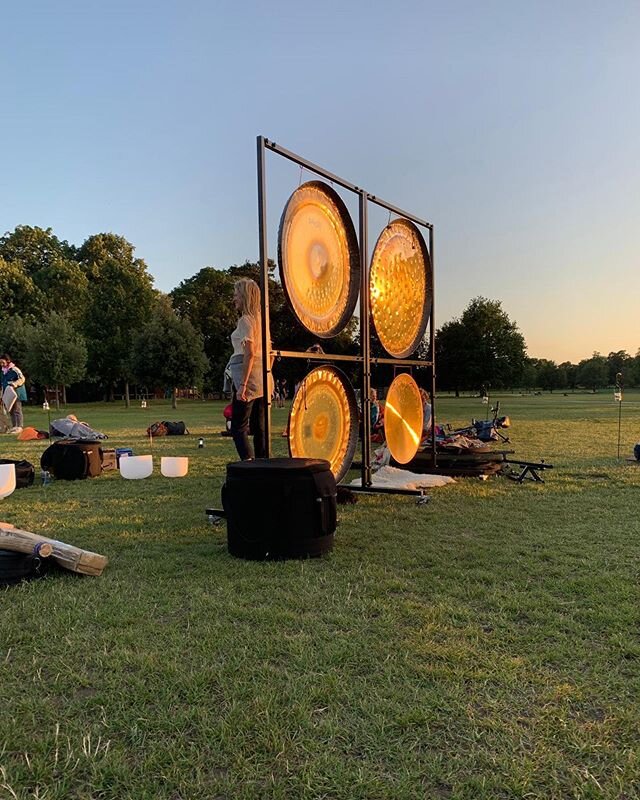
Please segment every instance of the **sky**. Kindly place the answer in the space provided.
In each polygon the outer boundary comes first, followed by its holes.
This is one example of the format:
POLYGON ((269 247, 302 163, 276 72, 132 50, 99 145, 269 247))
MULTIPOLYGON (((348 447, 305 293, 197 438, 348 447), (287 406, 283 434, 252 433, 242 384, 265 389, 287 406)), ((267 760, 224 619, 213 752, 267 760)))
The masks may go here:
MULTIPOLYGON (((193 0, 60 0, 56 3, 26 0, 4 6, 0 74, 2 85, 0 234, 23 224, 51 227, 56 235, 78 245, 95 232, 112 231, 126 237, 146 262, 158 288, 167 292, 205 266, 225 267, 258 258, 256 136, 260 134, 395 205, 433 223, 435 234, 436 326, 459 316, 473 296, 499 300, 525 336, 530 356, 576 362, 596 351, 626 350, 634 355, 640 346, 640 104, 638 95, 640 2, 491 2, 365 1, 313 3, 193 0)), ((272 153, 267 154, 269 256, 276 258, 278 219, 290 193, 311 175, 272 153)), ((375 208, 370 211, 371 247, 389 215, 375 208)))

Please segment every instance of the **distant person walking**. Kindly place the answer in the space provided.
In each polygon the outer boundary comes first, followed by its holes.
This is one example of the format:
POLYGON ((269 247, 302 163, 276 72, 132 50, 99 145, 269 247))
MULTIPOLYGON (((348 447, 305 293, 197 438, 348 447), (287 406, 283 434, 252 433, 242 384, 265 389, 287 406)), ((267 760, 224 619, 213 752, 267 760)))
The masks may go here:
POLYGON ((20 433, 23 429, 23 418, 22 403, 28 400, 25 385, 25 378, 22 372, 13 362, 12 357, 8 354, 4 354, 0 356, 0 367, 2 371, 1 381, 3 400, 7 408, 7 403, 5 400, 5 391, 12 388, 11 396, 15 392, 15 397, 11 397, 8 409, 10 413, 12 426, 8 432, 11 433, 20 433))

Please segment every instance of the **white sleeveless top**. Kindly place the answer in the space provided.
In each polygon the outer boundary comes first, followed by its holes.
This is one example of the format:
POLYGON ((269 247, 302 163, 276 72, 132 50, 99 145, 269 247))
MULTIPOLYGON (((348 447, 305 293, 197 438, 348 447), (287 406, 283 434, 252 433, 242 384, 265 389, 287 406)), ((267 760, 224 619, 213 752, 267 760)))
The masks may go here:
POLYGON ((244 355, 245 341, 253 341, 254 353, 258 354, 261 353, 261 337, 254 320, 252 316, 246 314, 240 317, 236 328, 231 335, 231 340, 233 347, 233 355, 244 355))

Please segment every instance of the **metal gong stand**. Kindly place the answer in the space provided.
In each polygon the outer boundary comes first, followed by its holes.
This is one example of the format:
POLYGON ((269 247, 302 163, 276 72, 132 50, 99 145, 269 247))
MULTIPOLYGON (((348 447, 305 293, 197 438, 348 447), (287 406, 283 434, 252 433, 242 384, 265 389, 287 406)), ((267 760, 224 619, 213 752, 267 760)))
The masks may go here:
MULTIPOLYGON (((346 361, 361 365, 362 435, 361 487, 348 486, 351 491, 412 495, 420 498, 424 496, 423 490, 396 489, 372 486, 371 451, 371 367, 379 364, 430 369, 432 416, 432 431, 435 431, 435 361, 434 236, 433 225, 386 202, 355 185, 263 137, 257 136, 257 171, 262 350, 263 356, 262 373, 264 402, 264 421, 266 457, 271 458, 271 399, 269 389, 272 357, 303 359, 307 361, 335 362, 346 361), (358 230, 360 261, 360 315, 359 319, 360 353, 354 356, 339 354, 287 351, 271 347, 270 330, 267 212, 266 150, 293 162, 313 173, 357 195, 358 199, 358 230), (428 230, 428 248, 431 264, 431 281, 429 349, 430 360, 371 357, 371 335, 368 251, 368 202, 381 207, 428 230)), ((435 436, 432 434, 432 456, 434 467, 437 463, 435 436)))

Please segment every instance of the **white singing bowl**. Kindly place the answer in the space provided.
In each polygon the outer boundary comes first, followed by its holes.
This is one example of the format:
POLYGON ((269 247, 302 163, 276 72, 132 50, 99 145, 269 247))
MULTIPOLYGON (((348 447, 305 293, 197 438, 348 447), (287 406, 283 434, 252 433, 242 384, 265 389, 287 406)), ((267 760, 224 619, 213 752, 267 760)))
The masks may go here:
POLYGON ((168 477, 177 478, 186 476, 188 471, 188 465, 189 461, 188 457, 161 457, 161 472, 163 476, 168 477))
POLYGON ((129 479, 142 479, 150 476, 153 471, 153 459, 152 455, 143 455, 141 456, 129 456, 120 458, 119 467, 122 477, 129 479))
POLYGON ((0 465, 0 499, 5 497, 13 493, 16 487, 16 483, 15 464, 6 464, 4 465, 0 465))

